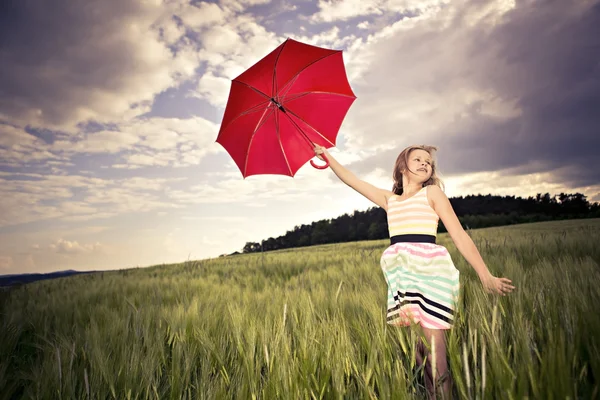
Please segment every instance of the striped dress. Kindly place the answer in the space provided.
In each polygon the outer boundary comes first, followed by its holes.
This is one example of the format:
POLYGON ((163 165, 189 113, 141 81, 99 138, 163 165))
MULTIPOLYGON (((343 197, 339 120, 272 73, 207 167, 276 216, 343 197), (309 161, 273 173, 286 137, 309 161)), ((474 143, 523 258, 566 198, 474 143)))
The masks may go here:
POLYGON ((424 187, 412 197, 404 200, 399 200, 397 195, 391 196, 388 201, 388 226, 392 244, 385 250, 381 258, 381 267, 388 285, 387 314, 387 323, 396 326, 406 326, 415 323, 429 329, 451 329, 454 319, 454 312, 459 290, 459 272, 455 267, 446 248, 435 243, 439 218, 427 201, 427 187, 424 187))

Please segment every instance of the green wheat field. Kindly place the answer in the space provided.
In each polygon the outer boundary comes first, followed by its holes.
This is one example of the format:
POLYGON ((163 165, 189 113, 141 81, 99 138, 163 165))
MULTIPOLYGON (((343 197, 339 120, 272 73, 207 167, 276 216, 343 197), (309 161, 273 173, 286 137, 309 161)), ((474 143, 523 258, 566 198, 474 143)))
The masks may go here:
MULTIPOLYGON (((426 396, 422 371, 417 368, 413 351, 419 329, 390 327, 385 324, 386 286, 378 261, 389 241, 380 240, 244 255, 72 277, 32 283, 0 293, 0 399, 266 399, 418 399, 426 396)), ((461 293, 455 328, 448 333, 448 352, 456 399, 599 399, 600 351, 600 219, 540 223, 469 231, 492 273, 511 278, 518 289, 507 297, 485 294, 474 272, 445 233, 437 241, 448 248, 461 274, 461 293)))

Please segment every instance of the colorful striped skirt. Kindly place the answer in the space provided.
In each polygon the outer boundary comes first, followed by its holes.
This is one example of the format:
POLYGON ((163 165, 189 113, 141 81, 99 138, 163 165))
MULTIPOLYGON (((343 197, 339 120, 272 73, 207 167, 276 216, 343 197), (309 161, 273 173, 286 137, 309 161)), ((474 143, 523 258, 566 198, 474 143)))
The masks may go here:
POLYGON ((387 314, 387 323, 396 326, 407 326, 415 323, 429 329, 449 329, 453 326, 455 306, 458 299, 459 287, 459 272, 454 265, 446 247, 431 243, 415 243, 401 242, 390 245, 384 252, 381 258, 381 265, 388 287, 387 314))

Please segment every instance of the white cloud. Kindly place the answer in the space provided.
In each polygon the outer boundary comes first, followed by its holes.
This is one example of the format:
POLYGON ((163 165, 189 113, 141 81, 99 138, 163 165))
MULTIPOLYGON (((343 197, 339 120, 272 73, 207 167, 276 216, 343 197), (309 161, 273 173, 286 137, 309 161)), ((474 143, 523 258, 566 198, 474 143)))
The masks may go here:
POLYGON ((159 30, 161 34, 161 37, 164 42, 169 45, 173 45, 177 43, 182 37, 185 33, 185 29, 183 25, 179 24, 172 16, 165 15, 162 19, 157 22, 160 26, 159 30))
POLYGON ((153 179, 136 177, 112 180, 75 176, 0 173, 0 226, 7 226, 55 218, 65 221, 85 221, 110 217, 124 214, 176 208, 179 205, 161 200, 161 192, 171 184, 181 179, 153 179), (73 199, 74 189, 81 192, 79 201, 73 199))
POLYGON ((198 54, 200 60, 207 62, 207 67, 205 72, 199 80, 197 90, 195 95, 218 107, 224 107, 227 101, 228 94, 232 80, 272 51, 283 42, 284 38, 279 38, 273 33, 268 31, 248 15, 238 14, 229 18, 227 24, 210 27, 202 32, 202 48, 198 54))
POLYGON ((177 12, 178 16, 180 16, 185 25, 189 26, 191 29, 198 30, 205 27, 224 23, 228 15, 228 11, 222 9, 219 5, 214 3, 201 2, 197 5, 187 5, 177 12))
POLYGON ((228 99, 228 95, 231 85, 231 80, 224 78, 215 76, 213 72, 206 72, 200 79, 198 85, 198 93, 200 97, 205 98, 208 102, 217 107, 224 107, 228 99))
POLYGON ((51 160, 55 162, 65 162, 63 157, 50 152, 50 146, 42 140, 26 132, 22 129, 7 125, 0 124, 0 166, 19 167, 26 163, 51 160))
POLYGON ((75 166, 70 160, 76 154, 110 154, 126 152, 123 156, 128 165, 118 161, 113 167, 130 169, 145 166, 176 166, 197 165, 206 154, 218 152, 222 150, 213 143, 217 137, 218 125, 201 117, 193 117, 188 119, 168 118, 152 118, 138 119, 122 123, 116 126, 115 130, 107 130, 91 133, 82 133, 70 138, 59 137, 51 145, 19 129, 6 125, 0 125, 0 165, 15 166, 23 166, 29 163, 43 161, 49 166, 56 168, 49 172, 56 173, 63 167, 75 166))
POLYGON ((70 153, 115 153, 129 148, 141 139, 137 136, 128 132, 114 131, 100 131, 102 132, 91 133, 83 135, 83 138, 77 141, 69 140, 57 140, 51 147, 51 151, 60 151, 70 153))
POLYGON ((142 154, 137 153, 125 156, 127 162, 136 166, 166 166, 174 161, 174 157, 167 153, 142 154))
POLYGON ((166 118, 152 118, 144 120, 138 120, 122 126, 122 130, 132 132, 141 139, 139 143, 140 147, 133 149, 124 157, 128 164, 124 165, 119 163, 115 167, 164 166, 171 166, 178 167, 190 165, 197 165, 205 155, 221 151, 219 147, 214 143, 217 136, 218 125, 198 116, 188 119, 166 118))
POLYGON ((175 203, 184 205, 199 204, 243 203, 246 207, 251 204, 263 206, 267 204, 269 200, 275 199, 279 202, 296 202, 300 197, 304 201, 319 198, 322 192, 330 189, 341 188, 346 186, 326 171, 318 171, 309 165, 305 165, 298 172, 294 178, 284 176, 266 175, 252 176, 242 180, 239 171, 231 179, 223 178, 216 182, 208 182, 190 186, 184 190, 170 190, 165 194, 175 203))
POLYGON ((238 50, 242 42, 242 39, 238 33, 237 30, 228 25, 222 26, 215 26, 204 32, 202 36, 202 42, 205 48, 211 52, 223 54, 228 54, 238 50))
POLYGON ((258 5, 262 5, 267 4, 271 2, 271 0, 239 0, 240 3, 244 5, 251 6, 258 5))
POLYGON ((23 130, 9 125, 0 124, 0 146, 7 147, 11 147, 19 144, 22 145, 33 145, 41 141, 23 130))
POLYGON ((381 7, 381 1, 377 0, 345 0, 341 1, 331 0, 319 0, 318 5, 320 11, 312 16, 313 21, 320 22, 332 22, 338 20, 346 20, 354 17, 370 15, 380 15, 384 12, 381 7))
POLYGON ((60 238, 55 242, 48 247, 51 251, 63 254, 70 254, 89 253, 101 250, 102 246, 99 242, 88 244, 80 244, 76 241, 71 241, 60 238))
POLYGON ((318 5, 319 11, 311 16, 311 21, 316 22, 326 22, 345 21, 354 18, 364 16, 383 16, 392 13, 405 13, 409 12, 419 14, 440 6, 449 3, 449 0, 319 0, 318 5))

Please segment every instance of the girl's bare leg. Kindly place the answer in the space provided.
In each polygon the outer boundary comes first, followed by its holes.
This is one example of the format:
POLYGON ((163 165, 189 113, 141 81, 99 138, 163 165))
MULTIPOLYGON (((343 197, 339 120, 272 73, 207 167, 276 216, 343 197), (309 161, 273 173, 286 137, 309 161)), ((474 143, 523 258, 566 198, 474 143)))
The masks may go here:
MULTIPOLYGON (((425 339, 420 335, 417 340, 416 351, 416 361, 418 368, 421 368, 426 361, 425 360, 428 354, 427 346, 424 342, 425 339)), ((425 378, 425 382, 426 388, 428 393, 432 393, 433 389, 431 373, 431 369, 426 366, 423 371, 425 378)))
POLYGON ((426 340, 428 344, 426 345, 420 341, 417 346, 417 362, 422 366, 423 359, 427 356, 425 371, 425 380, 429 398, 451 399, 451 392, 452 384, 447 362, 445 334, 445 330, 422 328, 426 340), (433 363, 435 360, 435 375, 436 387, 434 392, 433 375, 433 363), (431 352, 433 342, 435 346, 434 352, 431 352), (419 355, 420 351, 423 354, 419 355))

